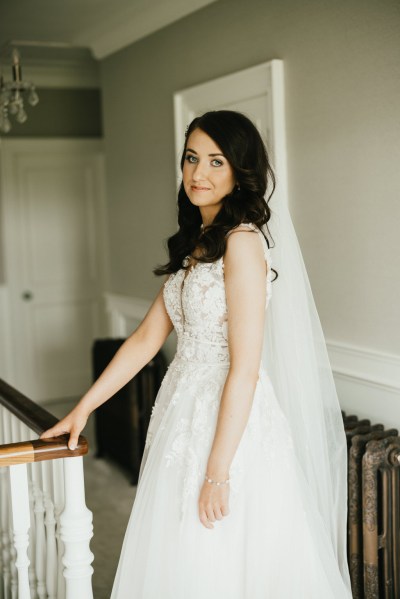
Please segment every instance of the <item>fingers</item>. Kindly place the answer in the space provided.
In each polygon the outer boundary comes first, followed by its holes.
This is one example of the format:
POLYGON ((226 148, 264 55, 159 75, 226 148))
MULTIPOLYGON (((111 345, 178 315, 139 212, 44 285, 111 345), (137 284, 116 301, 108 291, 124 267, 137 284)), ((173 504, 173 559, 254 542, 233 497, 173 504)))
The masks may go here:
POLYGON ((40 437, 38 438, 42 439, 45 439, 54 437, 59 436, 66 433, 68 431, 57 425, 41 433, 40 437))
POLYGON ((210 529, 214 528, 213 523, 217 520, 222 521, 223 517, 229 514, 229 508, 225 505, 215 505, 209 504, 205 505, 200 503, 199 510, 199 517, 201 522, 206 528, 210 529))
POLYGON ((216 506, 214 509, 215 518, 218 520, 222 520, 223 516, 222 512, 219 506, 216 506))
POLYGON ((68 442, 68 446, 70 450, 72 450, 76 449, 78 442, 79 435, 80 431, 79 430, 74 428, 74 429, 71 430, 70 437, 68 442))
POLYGON ((206 511, 204 509, 200 509, 200 511, 199 515, 201 523, 207 528, 210 529, 214 528, 213 524, 209 521, 206 511))
POLYGON ((222 505, 221 508, 221 512, 222 516, 226 516, 230 513, 228 505, 222 505))
POLYGON ((68 449, 73 450, 77 448, 80 431, 79 428, 74 427, 70 430, 66 427, 61 426, 57 425, 43 432, 39 437, 41 439, 47 439, 60 436, 65 434, 70 433, 70 436, 68 442, 68 449))

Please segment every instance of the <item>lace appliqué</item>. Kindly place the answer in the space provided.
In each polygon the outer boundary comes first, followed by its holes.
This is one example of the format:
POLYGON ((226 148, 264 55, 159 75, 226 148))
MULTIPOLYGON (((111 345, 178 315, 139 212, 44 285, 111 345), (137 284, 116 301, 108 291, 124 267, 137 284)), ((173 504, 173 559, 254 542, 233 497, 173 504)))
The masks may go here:
POLYGON ((220 402, 220 399, 227 373, 225 369, 204 367, 200 366, 194 369, 190 368, 179 382, 176 392, 183 393, 180 415, 174 426, 172 442, 164 456, 166 469, 178 469, 181 476, 181 517, 184 516, 188 498, 195 496, 199 493, 205 472, 206 464, 204 460, 208 457, 214 435, 220 402))

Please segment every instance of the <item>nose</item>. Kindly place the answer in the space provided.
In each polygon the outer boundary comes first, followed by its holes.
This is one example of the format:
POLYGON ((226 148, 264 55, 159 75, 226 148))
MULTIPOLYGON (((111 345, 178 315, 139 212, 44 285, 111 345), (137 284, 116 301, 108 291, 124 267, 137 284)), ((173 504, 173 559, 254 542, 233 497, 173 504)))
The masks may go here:
POLYGON ((194 168, 192 172, 192 179, 195 181, 202 181, 206 179, 207 177, 207 173, 206 168, 202 162, 203 161, 198 161, 194 166, 194 168))

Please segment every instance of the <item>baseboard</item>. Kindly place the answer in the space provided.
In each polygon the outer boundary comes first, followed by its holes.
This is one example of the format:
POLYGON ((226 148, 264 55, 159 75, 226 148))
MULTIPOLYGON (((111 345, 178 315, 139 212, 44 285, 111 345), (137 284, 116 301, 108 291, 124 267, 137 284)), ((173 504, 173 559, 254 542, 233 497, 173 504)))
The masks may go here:
MULTIPOLYGON (((349 413, 354 413, 361 417, 370 418, 373 423, 382 422, 386 428, 396 427, 400 429, 400 356, 386 354, 375 350, 358 347, 335 341, 327 340, 327 347, 340 402, 342 409, 349 413)), ((108 293, 105 298, 106 307, 109 318, 109 335, 114 336, 127 336, 142 320, 150 306, 150 301, 139 298, 108 293)), ((172 359, 175 347, 171 344, 167 349, 168 358, 172 359)))

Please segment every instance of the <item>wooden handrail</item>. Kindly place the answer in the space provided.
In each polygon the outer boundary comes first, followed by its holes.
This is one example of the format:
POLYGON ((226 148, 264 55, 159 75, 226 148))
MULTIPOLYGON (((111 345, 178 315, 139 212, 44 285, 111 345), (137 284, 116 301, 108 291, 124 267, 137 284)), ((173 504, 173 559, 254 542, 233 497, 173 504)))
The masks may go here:
POLYGON ((49 439, 41 439, 8 444, 0 445, 0 467, 18 464, 35 462, 60 458, 81 456, 87 454, 88 450, 87 440, 81 435, 78 440, 78 444, 75 450, 69 450, 67 443, 69 435, 64 435, 61 437, 56 437, 49 439))
MULTIPOLYGON (((48 460, 59 458, 82 456, 88 453, 88 443, 86 438, 80 434, 76 449, 71 451, 68 447, 69 433, 61 436, 45 439, 36 439, 15 443, 0 445, 0 467, 4 466, 48 460)), ((8 384, 0 378, 0 404, 12 413, 32 430, 40 434, 57 423, 58 419, 44 408, 31 400, 8 384)))

